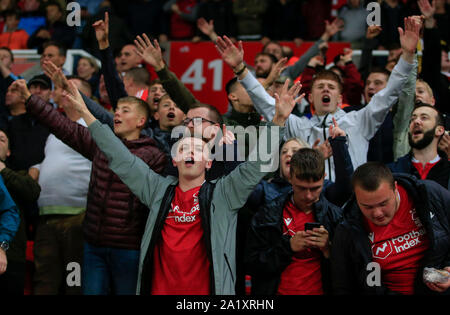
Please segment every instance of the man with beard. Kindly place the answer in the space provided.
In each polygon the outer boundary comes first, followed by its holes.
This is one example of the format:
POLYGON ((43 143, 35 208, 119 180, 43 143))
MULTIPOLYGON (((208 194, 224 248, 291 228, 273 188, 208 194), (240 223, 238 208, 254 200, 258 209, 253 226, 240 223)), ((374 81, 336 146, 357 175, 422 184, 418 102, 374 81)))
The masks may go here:
POLYGON ((271 70, 273 65, 277 64, 277 60, 274 55, 268 53, 262 52, 260 52, 256 54, 255 59, 255 76, 258 78, 267 78, 271 70))
MULTIPOLYGON (((318 139, 326 142, 328 129, 334 118, 341 127, 348 134, 349 150, 354 168, 367 162, 367 154, 369 143, 383 122, 390 109, 398 99, 407 81, 409 75, 417 65, 415 58, 415 52, 419 36, 420 26, 414 17, 410 17, 405 20, 405 31, 399 27, 399 31, 403 53, 392 73, 385 88, 374 95, 369 103, 363 109, 346 113, 339 106, 342 102, 342 85, 340 79, 334 72, 325 70, 316 75, 311 85, 311 92, 308 97, 308 101, 314 105, 315 113, 311 119, 290 115, 287 122, 287 137, 300 137, 312 144, 318 139)), ((256 109, 266 120, 271 121, 274 114, 274 106, 275 100, 267 93, 262 85, 248 71, 243 61, 244 52, 241 41, 238 48, 226 37, 219 37, 216 46, 223 60, 233 71, 250 96, 256 109)), ((327 159, 327 179, 335 180, 334 159, 327 159)))
POLYGON ((443 119, 442 114, 438 112, 436 108, 431 105, 422 103, 416 107, 412 114, 410 122, 408 137, 410 145, 412 149, 408 154, 400 158, 394 163, 388 165, 392 172, 412 174, 420 179, 427 179, 435 181, 444 187, 449 189, 450 179, 450 165, 447 155, 443 152, 438 150, 438 144, 445 131, 443 124, 443 119))

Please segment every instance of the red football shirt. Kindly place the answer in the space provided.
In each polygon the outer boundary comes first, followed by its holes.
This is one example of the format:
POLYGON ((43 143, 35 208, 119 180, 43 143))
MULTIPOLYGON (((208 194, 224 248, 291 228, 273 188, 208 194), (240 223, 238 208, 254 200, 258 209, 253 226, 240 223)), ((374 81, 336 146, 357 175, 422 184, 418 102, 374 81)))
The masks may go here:
POLYGON ((425 230, 416 213, 414 204, 403 187, 398 186, 400 198, 400 204, 397 212, 390 223, 386 226, 377 226, 366 220, 367 225, 370 231, 369 238, 371 242, 373 261, 380 264, 382 281, 390 290, 404 294, 414 294, 414 280, 420 266, 420 261, 423 257, 429 245, 429 241, 425 230))
POLYGON ((154 252, 152 282, 152 295, 208 295, 210 292, 210 281, 209 270, 210 264, 207 257, 204 238, 204 234, 199 213, 200 206, 198 200, 200 186, 184 192, 177 186, 175 196, 163 228, 160 242, 156 246, 154 252))
MULTIPOLYGON (((279 295, 323 295, 321 268, 321 258, 322 252, 318 249, 306 249, 294 254, 292 261, 281 274, 281 278, 278 290, 279 295)), ((306 222, 315 222, 314 216, 312 212, 306 214, 300 210, 290 201, 285 207, 283 211, 283 234, 293 236, 296 232, 303 231, 306 222)))
POLYGON ((431 169, 439 162, 441 158, 440 159, 439 154, 436 158, 429 162, 424 165, 426 166, 423 166, 421 162, 420 162, 414 158, 412 158, 412 163, 419 173, 422 180, 426 179, 431 169))

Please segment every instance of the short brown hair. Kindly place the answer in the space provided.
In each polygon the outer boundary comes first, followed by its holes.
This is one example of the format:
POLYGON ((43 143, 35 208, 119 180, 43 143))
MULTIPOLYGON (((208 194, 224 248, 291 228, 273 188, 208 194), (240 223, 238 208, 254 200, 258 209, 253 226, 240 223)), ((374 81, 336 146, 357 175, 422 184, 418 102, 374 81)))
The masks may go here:
POLYGON ((385 164, 378 162, 367 162, 356 169, 352 177, 352 185, 353 191, 356 186, 361 187, 365 191, 373 192, 378 189, 382 182, 388 182, 392 189, 396 188, 395 187, 395 181, 391 171, 385 164))
POLYGON ((416 86, 418 82, 419 83, 424 84, 425 88, 430 95, 434 97, 434 95, 433 91, 428 83, 422 79, 418 78, 416 81, 416 86))
POLYGON ((150 82, 150 75, 148 71, 144 68, 140 67, 136 67, 130 69, 126 72, 125 77, 129 77, 137 84, 149 86, 150 82))
POLYGON ((306 180, 315 182, 320 180, 324 178, 325 172, 325 160, 323 155, 317 150, 309 148, 302 148, 295 152, 291 159, 290 164, 290 173, 291 177, 295 176, 297 178, 301 180, 306 180))
POLYGON ((313 77, 311 84, 311 90, 317 80, 328 80, 335 81, 338 85, 338 87, 340 91, 341 94, 343 90, 343 88, 342 83, 338 75, 334 72, 330 70, 323 70, 319 72, 313 77))
POLYGON ((436 122, 435 126, 441 126, 445 127, 445 119, 442 113, 434 106, 430 104, 420 102, 415 105, 411 115, 413 114, 415 110, 421 107, 425 107, 430 108, 436 112, 436 116, 435 118, 436 122))
POLYGON ((150 111, 147 103, 141 99, 133 96, 129 96, 121 98, 120 98, 117 103, 118 106, 121 103, 130 103, 136 105, 138 109, 139 110, 145 115, 146 121, 149 119, 150 115, 150 111))
POLYGON ((211 120, 221 125, 223 124, 223 120, 222 116, 216 107, 212 106, 213 105, 198 102, 191 105, 189 109, 202 108, 207 108, 209 111, 209 115, 211 120))

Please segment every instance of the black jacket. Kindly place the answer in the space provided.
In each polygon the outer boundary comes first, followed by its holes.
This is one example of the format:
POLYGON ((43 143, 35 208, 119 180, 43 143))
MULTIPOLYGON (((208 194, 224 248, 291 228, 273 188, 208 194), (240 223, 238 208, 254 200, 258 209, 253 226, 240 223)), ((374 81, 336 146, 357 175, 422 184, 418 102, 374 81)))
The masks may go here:
POLYGON ((438 27, 437 29, 436 27, 431 29, 425 28, 423 33, 424 47, 422 62, 422 71, 421 76, 431 87, 436 100, 436 107, 439 111, 448 116, 450 112, 448 104, 450 103, 450 81, 446 76, 441 73, 441 51, 442 51, 438 27))
MULTIPOLYGON (((397 294, 383 285, 370 287, 367 283, 367 279, 374 270, 366 267, 372 260, 371 247, 367 232, 364 227, 363 217, 354 197, 343 210, 344 220, 336 229, 335 236, 332 242, 331 255, 332 294, 397 294)), ((395 179, 399 185, 403 187, 413 199, 416 211, 426 231, 431 244, 425 255, 415 281, 415 294, 432 294, 432 291, 428 289, 422 280, 423 268, 428 267, 442 268, 450 265, 450 192, 434 182, 426 180, 419 180, 408 174, 394 174, 395 179)))
MULTIPOLYGON (((251 224, 247 237, 245 262, 247 270, 252 278, 252 294, 259 295, 273 295, 277 293, 281 275, 285 268, 291 263, 294 253, 290 246, 290 236, 283 234, 283 210, 285 205, 290 199, 292 195, 292 190, 275 199, 270 203, 263 206, 256 214, 253 218, 251 224)), ((318 202, 314 204, 314 214, 317 221, 322 224, 329 233, 329 238, 333 239, 335 228, 341 220, 341 209, 327 201, 322 193, 318 202)), ((329 262, 325 257, 322 261, 322 278, 324 291, 327 292, 329 285, 329 262)))
MULTIPOLYGON (((438 183, 445 188, 449 189, 450 181, 450 163, 447 156, 444 152, 440 151, 438 152, 441 158, 441 159, 436 165, 432 167, 428 174, 426 178, 428 180, 432 180, 438 183)), ((387 165, 393 173, 404 173, 414 175, 417 179, 421 179, 419 172, 417 170, 412 163, 412 154, 408 152, 408 154, 400 158, 395 162, 387 165)))

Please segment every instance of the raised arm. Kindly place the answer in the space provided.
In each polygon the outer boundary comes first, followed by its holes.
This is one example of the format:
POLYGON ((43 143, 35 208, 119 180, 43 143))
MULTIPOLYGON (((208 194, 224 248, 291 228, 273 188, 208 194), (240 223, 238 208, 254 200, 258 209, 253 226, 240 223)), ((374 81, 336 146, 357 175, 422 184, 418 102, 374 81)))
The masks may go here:
MULTIPOLYGON (((437 28, 434 16, 435 11, 434 0, 431 6, 428 0, 420 0, 418 2, 421 12, 425 17, 423 37, 424 45, 422 64, 422 78, 429 84, 433 91, 437 102, 442 102, 445 100, 440 100, 440 95, 442 94, 440 85, 441 65, 441 50, 439 29, 437 28)), ((445 106, 449 104, 443 104, 441 106, 445 106)))
POLYGON ((112 129, 113 129, 114 121, 114 115, 98 103, 85 95, 80 91, 80 93, 86 105, 89 110, 93 115, 96 118, 102 123, 108 125, 112 129))
POLYGON ((65 97, 69 99, 71 105, 80 115, 85 120, 93 139, 96 143, 99 149, 104 153, 108 160, 110 169, 119 176, 119 177, 142 202, 150 208, 153 200, 155 191, 163 177, 157 174, 141 159, 130 152, 129 150, 107 125, 102 125, 89 111, 80 94, 73 84, 70 93, 65 93, 65 97))
MULTIPOLYGON (((219 37, 217 38, 216 48, 224 61, 235 73, 239 81, 247 91, 257 112, 261 115, 268 121, 272 121, 275 116, 275 98, 269 95, 262 85, 260 83, 247 69, 243 62, 244 51, 240 40, 237 47, 234 45, 228 37, 224 36, 223 38, 219 37)), ((310 126, 309 119, 291 114, 288 118, 286 125, 288 135, 304 136, 303 129, 307 130, 310 126)))
POLYGON ((378 40, 375 38, 381 33, 382 29, 381 26, 373 25, 369 25, 366 31, 366 35, 363 42, 363 46, 360 64, 359 71, 361 75, 364 82, 367 78, 371 69, 372 59, 372 51, 376 48, 378 44, 378 40))
POLYGON ((409 76, 416 64, 414 59, 416 47, 419 39, 419 33, 421 26, 414 17, 409 17, 405 19, 405 30, 398 28, 402 50, 402 54, 400 60, 394 68, 390 76, 385 88, 374 95, 368 105, 359 111, 351 112, 350 115, 355 115, 356 121, 360 121, 363 126, 367 126, 361 131, 368 141, 373 137, 383 122, 388 112, 397 100, 406 83, 409 76))
POLYGON ((284 128, 286 120, 296 103, 302 99, 305 95, 297 96, 302 84, 296 83, 288 90, 289 81, 284 84, 281 95, 275 94, 276 98, 276 114, 274 120, 260 132, 258 143, 248 157, 248 161, 239 165, 235 170, 218 182, 216 187, 226 201, 232 211, 236 211, 243 207, 252 191, 265 175, 278 169, 279 159, 279 145, 284 136, 284 128))
POLYGON ((320 50, 320 46, 328 41, 338 32, 343 29, 343 21, 339 19, 334 19, 331 23, 325 20, 325 30, 320 39, 301 56, 297 62, 293 65, 288 67, 283 71, 282 75, 287 76, 294 80, 300 75, 307 65, 310 59, 317 55, 320 50))
POLYGON ((171 98, 184 113, 187 113, 191 105, 199 102, 178 78, 176 75, 168 69, 163 59, 161 49, 157 40, 155 39, 152 44, 150 40, 146 34, 142 34, 142 37, 138 36, 135 41, 138 55, 147 63, 153 67, 161 81, 164 88, 171 98))
POLYGON ((344 204, 351 195, 352 191, 351 184, 351 178, 354 171, 350 155, 348 151, 347 140, 345 131, 339 128, 338 124, 335 118, 333 116, 333 123, 329 128, 329 136, 330 134, 329 142, 332 148, 333 155, 335 166, 335 175, 336 179, 335 182, 327 186, 324 190, 325 195, 328 200, 336 205, 341 206, 344 204))
MULTIPOLYGON (((68 80, 60 68, 59 68, 50 61, 46 61, 43 65, 43 69, 45 74, 50 78, 56 87, 65 90, 67 90, 69 86, 68 80)), ((103 123, 108 124, 113 129, 113 114, 108 111, 102 106, 93 100, 89 98, 80 92, 80 93, 90 112, 98 119, 103 123)))
POLYGON ((265 89, 247 69, 243 61, 244 52, 242 44, 242 40, 238 42, 238 47, 236 47, 228 37, 224 36, 225 37, 218 37, 216 43, 216 48, 223 60, 233 71, 250 96, 257 112, 263 116, 268 121, 272 121, 275 113, 275 100, 267 93, 265 89))
POLYGON ((199 17, 201 18, 197 19, 197 28, 205 35, 209 37, 212 42, 216 42, 218 36, 214 29, 214 21, 211 19, 208 23, 203 17, 199 17))
POLYGON ((393 123, 394 127, 393 132, 393 145, 394 161, 403 156, 409 152, 410 148, 408 141, 409 121, 414 108, 415 95, 415 91, 417 75, 417 66, 415 66, 408 77, 407 81, 399 96, 397 111, 393 118, 393 123))
POLYGON ((120 98, 128 96, 125 90, 124 85, 116 69, 113 56, 112 49, 109 42, 109 16, 108 12, 105 12, 104 20, 99 20, 95 22, 92 26, 95 30, 95 34, 99 45, 100 54, 102 66, 101 71, 103 73, 105 81, 105 85, 111 102, 111 106, 115 109, 117 105, 117 102, 120 98))

